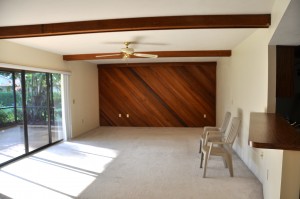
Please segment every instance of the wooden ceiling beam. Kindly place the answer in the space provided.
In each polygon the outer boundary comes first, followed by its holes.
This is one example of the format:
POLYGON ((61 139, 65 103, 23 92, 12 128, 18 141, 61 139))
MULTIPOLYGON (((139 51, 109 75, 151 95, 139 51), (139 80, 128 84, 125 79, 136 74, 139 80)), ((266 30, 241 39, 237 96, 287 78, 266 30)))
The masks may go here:
MULTIPOLYGON (((158 57, 230 57, 231 55, 231 50, 204 50, 202 51, 162 51, 144 52, 140 52, 138 53, 153 54, 158 55, 158 57)), ((118 59, 122 58, 122 57, 121 53, 98 53, 94 54, 81 54, 67 55, 63 55, 63 60, 67 61, 88 60, 109 59, 118 59), (113 54, 118 54, 120 55, 112 56, 107 56, 105 55, 110 55, 113 54), (99 56, 104 56, 102 57, 97 57, 99 56)), ((132 56, 131 58, 142 58, 140 57, 132 56)))
POLYGON ((107 32, 130 31, 155 30, 180 29, 204 29, 227 28, 268 28, 271 23, 271 14, 255 14, 253 15, 205 15, 183 16, 172 16, 152 17, 134 18, 112 19, 88 21, 69 22, 61 23, 43 24, 0 27, 0 39, 33 37, 48 36, 65 35, 72 34, 95 33, 107 32))

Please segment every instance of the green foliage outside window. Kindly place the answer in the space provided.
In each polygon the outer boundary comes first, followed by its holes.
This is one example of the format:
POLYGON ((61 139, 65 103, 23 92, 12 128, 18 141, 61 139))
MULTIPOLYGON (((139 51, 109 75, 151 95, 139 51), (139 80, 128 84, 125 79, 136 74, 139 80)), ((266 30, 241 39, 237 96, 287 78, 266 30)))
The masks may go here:
MULTIPOLYGON (((28 124, 43 125, 47 125, 50 117, 51 121, 51 125, 58 122, 61 123, 62 112, 61 105, 61 74, 49 74, 50 80, 47 85, 46 73, 25 72, 25 74, 27 118, 28 124), (49 89, 50 97, 50 104, 51 116, 48 115, 48 108, 47 89, 49 89), (50 88, 46 87, 50 84, 50 88)), ((16 99, 16 108, 14 101, 14 91, 12 86, 0 86, 0 127, 2 127, 18 123, 23 121, 22 97, 21 88, 20 86, 15 89, 16 99), (17 115, 15 119, 15 107, 17 115)), ((0 71, 0 75, 5 76, 8 78, 12 79, 12 73, 5 72, 1 73, 0 71)), ((15 73, 15 78, 21 80, 21 73, 15 73)))
MULTIPOLYGON (((12 91, 10 92, 1 92, 0 90, 0 107, 5 107, 14 106, 14 95, 12 91)), ((22 96, 20 92, 16 92, 17 107, 18 106, 22 106, 21 100, 22 98, 22 96)))
POLYGON ((14 122, 15 120, 14 116, 14 112, 10 109, 0 109, 0 120, 1 124, 0 122, 1 126, 7 126, 4 124, 10 124, 14 122))

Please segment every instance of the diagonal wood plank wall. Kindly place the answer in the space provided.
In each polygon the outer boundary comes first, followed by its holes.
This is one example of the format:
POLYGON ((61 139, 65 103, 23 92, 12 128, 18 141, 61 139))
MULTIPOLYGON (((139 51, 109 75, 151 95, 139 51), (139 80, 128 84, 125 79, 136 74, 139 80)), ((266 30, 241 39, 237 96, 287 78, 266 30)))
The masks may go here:
POLYGON ((100 111, 100 126, 132 126, 177 127, 196 127, 210 125, 215 125, 216 99, 216 62, 206 62, 200 63, 163 63, 141 64, 128 64, 98 65, 99 77, 100 111), (122 117, 118 117, 120 113, 122 117), (130 117, 126 117, 128 113, 130 117))

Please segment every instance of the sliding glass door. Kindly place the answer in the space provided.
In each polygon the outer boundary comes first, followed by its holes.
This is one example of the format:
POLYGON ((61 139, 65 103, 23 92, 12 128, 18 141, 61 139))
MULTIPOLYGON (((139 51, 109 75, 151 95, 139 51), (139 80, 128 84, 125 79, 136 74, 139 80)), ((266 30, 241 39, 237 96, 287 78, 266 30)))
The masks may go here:
POLYGON ((62 118, 62 114, 61 75, 41 72, 15 71, 5 71, 0 69, 0 165, 5 162, 61 140, 62 140, 64 136, 62 118))
POLYGON ((22 155, 24 155, 26 151, 25 145, 24 132, 23 112, 22 103, 22 92, 21 77, 21 73, 17 72, 12 72, 0 71, 0 164, 22 155))
POLYGON ((25 74, 26 90, 26 111, 27 121, 28 137, 29 151, 31 151, 46 145, 50 143, 49 141, 48 120, 49 122, 48 104, 47 77, 48 76, 46 73, 28 72, 25 74))

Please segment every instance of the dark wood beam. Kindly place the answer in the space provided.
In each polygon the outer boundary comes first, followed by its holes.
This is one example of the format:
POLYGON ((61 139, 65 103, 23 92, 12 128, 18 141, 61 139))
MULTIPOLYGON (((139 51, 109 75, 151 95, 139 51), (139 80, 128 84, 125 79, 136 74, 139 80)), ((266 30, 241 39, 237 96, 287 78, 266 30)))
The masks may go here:
POLYGON ((200 29, 223 28, 268 28, 271 23, 271 14, 256 14, 254 15, 207 15, 185 16, 173 16, 153 17, 135 18, 113 19, 103 20, 85 21, 71 22, 47 24, 28 25, 18 26, 12 26, 0 27, 0 39, 32 37, 63 35, 73 34, 94 33, 107 32, 130 31, 153 30, 180 29, 200 29))
MULTIPOLYGON (((202 51, 162 51, 144 52, 140 52, 138 53, 154 54, 159 56, 157 57, 227 57, 231 56, 231 50, 204 50, 202 51)), ((98 53, 94 54, 81 54, 67 55, 63 55, 63 59, 67 61, 86 60, 108 59, 118 59, 122 58, 122 54, 120 53, 98 53), (113 54, 118 54, 120 55, 111 56, 107 56, 105 55, 110 55, 113 54), (99 56, 104 56, 102 57, 97 57, 99 56)), ((139 58, 141 57, 131 56, 131 58, 139 58)))

